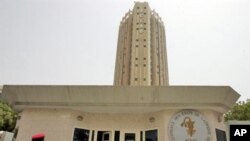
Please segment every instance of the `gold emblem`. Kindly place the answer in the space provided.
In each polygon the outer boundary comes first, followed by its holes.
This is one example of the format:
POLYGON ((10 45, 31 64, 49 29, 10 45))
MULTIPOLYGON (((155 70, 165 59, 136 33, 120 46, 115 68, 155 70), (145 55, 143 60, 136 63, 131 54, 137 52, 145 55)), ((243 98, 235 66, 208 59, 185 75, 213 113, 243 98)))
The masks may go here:
POLYGON ((195 122, 191 120, 191 118, 187 116, 187 118, 186 116, 181 124, 181 126, 187 128, 187 134, 191 136, 191 138, 196 131, 194 128, 194 124, 195 122))

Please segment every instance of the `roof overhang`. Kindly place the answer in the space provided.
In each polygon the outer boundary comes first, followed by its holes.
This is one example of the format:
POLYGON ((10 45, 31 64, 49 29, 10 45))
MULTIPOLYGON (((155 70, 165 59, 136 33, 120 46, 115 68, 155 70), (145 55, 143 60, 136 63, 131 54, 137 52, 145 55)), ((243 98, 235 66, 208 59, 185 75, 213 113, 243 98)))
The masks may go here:
POLYGON ((205 109, 217 111, 217 112, 224 113, 230 109, 240 96, 238 93, 228 86, 135 86, 63 86, 58 86, 52 85, 48 86, 34 85, 5 85, 3 89, 3 98, 16 110, 21 111, 26 108, 64 108, 78 110, 86 112, 99 113, 141 113, 152 112, 171 109, 205 109))

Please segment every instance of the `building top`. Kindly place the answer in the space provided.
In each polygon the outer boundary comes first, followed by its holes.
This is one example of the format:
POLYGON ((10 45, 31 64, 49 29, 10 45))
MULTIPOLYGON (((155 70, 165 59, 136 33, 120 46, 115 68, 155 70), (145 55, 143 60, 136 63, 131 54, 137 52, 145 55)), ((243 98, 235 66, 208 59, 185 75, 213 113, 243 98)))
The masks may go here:
POLYGON ((26 108, 62 108, 78 110, 86 112, 99 113, 144 113, 172 109, 204 109, 216 111, 220 113, 224 113, 229 110, 239 97, 239 94, 230 87, 226 86, 149 86, 134 87, 128 86, 72 86, 27 86, 6 85, 3 89, 3 96, 14 109, 20 111, 26 108))
POLYGON ((128 11, 122 19, 120 23, 119 29, 117 49, 116 63, 114 81, 114 85, 119 86, 164 86, 169 85, 167 59, 165 30, 164 25, 160 17, 156 12, 151 10, 147 2, 135 2, 133 9, 128 11))

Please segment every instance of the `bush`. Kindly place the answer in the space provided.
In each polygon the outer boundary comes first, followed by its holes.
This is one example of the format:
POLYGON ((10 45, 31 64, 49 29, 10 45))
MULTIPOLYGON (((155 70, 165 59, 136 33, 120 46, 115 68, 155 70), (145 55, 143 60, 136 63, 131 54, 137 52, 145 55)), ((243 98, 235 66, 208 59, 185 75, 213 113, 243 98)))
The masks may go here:
POLYGON ((8 131, 12 131, 15 127, 17 116, 17 114, 7 103, 0 99, 0 130, 8 131))

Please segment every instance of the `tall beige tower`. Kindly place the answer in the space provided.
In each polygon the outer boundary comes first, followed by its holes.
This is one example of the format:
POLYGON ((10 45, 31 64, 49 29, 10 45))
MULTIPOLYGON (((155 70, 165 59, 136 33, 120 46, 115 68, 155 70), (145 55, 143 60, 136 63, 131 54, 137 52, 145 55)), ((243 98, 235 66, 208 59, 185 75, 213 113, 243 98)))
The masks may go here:
POLYGON ((135 5, 132 11, 129 10, 123 18, 120 24, 117 51, 115 73, 114 81, 114 85, 122 86, 126 85, 139 86, 163 86, 169 84, 168 79, 167 59, 166 46, 166 41, 165 30, 164 25, 160 18, 156 12, 151 10, 147 2, 135 2, 135 5))

